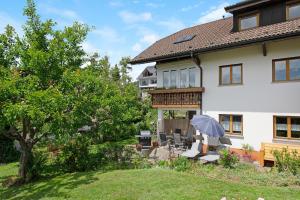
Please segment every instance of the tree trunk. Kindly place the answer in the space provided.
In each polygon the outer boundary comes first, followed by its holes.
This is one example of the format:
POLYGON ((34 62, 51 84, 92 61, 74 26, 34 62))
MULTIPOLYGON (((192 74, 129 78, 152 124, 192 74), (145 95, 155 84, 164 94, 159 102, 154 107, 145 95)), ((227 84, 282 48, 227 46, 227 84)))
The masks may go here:
POLYGON ((29 173, 30 168, 32 167, 33 161, 32 145, 24 143, 20 143, 21 147, 21 155, 20 160, 19 175, 20 177, 23 182, 28 182, 32 178, 30 174, 29 173))

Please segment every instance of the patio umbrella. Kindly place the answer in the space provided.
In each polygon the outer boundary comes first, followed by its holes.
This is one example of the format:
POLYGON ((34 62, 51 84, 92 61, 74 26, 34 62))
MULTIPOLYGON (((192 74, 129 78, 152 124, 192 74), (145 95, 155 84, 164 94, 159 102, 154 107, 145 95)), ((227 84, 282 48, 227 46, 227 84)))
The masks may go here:
POLYGON ((196 115, 192 118, 191 123, 197 131, 198 129, 199 131, 199 132, 207 135, 210 137, 223 137, 225 132, 225 131, 221 124, 211 117, 206 115, 196 115))

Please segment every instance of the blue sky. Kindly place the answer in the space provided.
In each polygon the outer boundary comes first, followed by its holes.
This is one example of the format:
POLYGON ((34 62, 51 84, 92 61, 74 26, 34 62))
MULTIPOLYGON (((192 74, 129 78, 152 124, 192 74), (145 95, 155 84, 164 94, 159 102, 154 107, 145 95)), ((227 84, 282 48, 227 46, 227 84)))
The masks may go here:
MULTIPOLYGON (((219 19, 224 15, 228 16, 225 12, 223 8, 228 5, 238 2, 239 0, 149 0, 149 1, 145 0, 36 0, 38 11, 43 19, 54 19, 58 24, 58 29, 71 24, 74 21, 79 21, 95 27, 93 31, 89 33, 88 40, 82 45, 87 52, 97 52, 101 55, 108 55, 112 64, 116 63, 124 56, 129 56, 133 57, 139 53, 157 40, 184 28, 219 19)), ((22 34, 22 25, 26 19, 22 15, 24 6, 26 2, 25 0, 2 0, 0 11, 0 30, 2 33, 6 24, 10 24, 14 26, 18 33, 22 34)), ((134 80, 146 65, 133 66, 133 70, 130 73, 134 80)))

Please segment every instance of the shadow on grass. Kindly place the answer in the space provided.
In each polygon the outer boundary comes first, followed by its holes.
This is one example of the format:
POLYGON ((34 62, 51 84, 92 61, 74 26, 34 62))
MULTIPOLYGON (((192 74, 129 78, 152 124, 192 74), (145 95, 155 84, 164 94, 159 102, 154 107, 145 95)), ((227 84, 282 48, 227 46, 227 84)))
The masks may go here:
POLYGON ((66 174, 52 178, 48 177, 46 178, 42 178, 37 181, 29 183, 25 185, 19 187, 1 188, 0 186, 0 199, 5 199, 18 200, 16 199, 31 200, 44 198, 46 197, 51 198, 58 197, 63 199, 70 197, 69 192, 83 185, 89 184, 99 179, 95 177, 95 172, 81 172, 83 173, 66 174))

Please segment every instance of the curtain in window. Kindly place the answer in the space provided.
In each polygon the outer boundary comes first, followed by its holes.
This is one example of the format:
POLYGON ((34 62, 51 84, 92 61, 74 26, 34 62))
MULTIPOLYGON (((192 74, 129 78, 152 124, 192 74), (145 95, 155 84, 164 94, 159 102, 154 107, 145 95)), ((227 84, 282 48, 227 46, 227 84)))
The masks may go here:
POLYGON ((196 68, 190 68, 189 71, 189 86, 191 87, 195 87, 196 85, 196 68))
POLYGON ((183 88, 187 88, 188 86, 188 70, 186 69, 182 69, 184 70, 180 70, 180 87, 183 88))
POLYGON ((165 88, 169 88, 170 71, 169 73, 169 71, 165 71, 164 73, 163 71, 163 87, 165 88))

